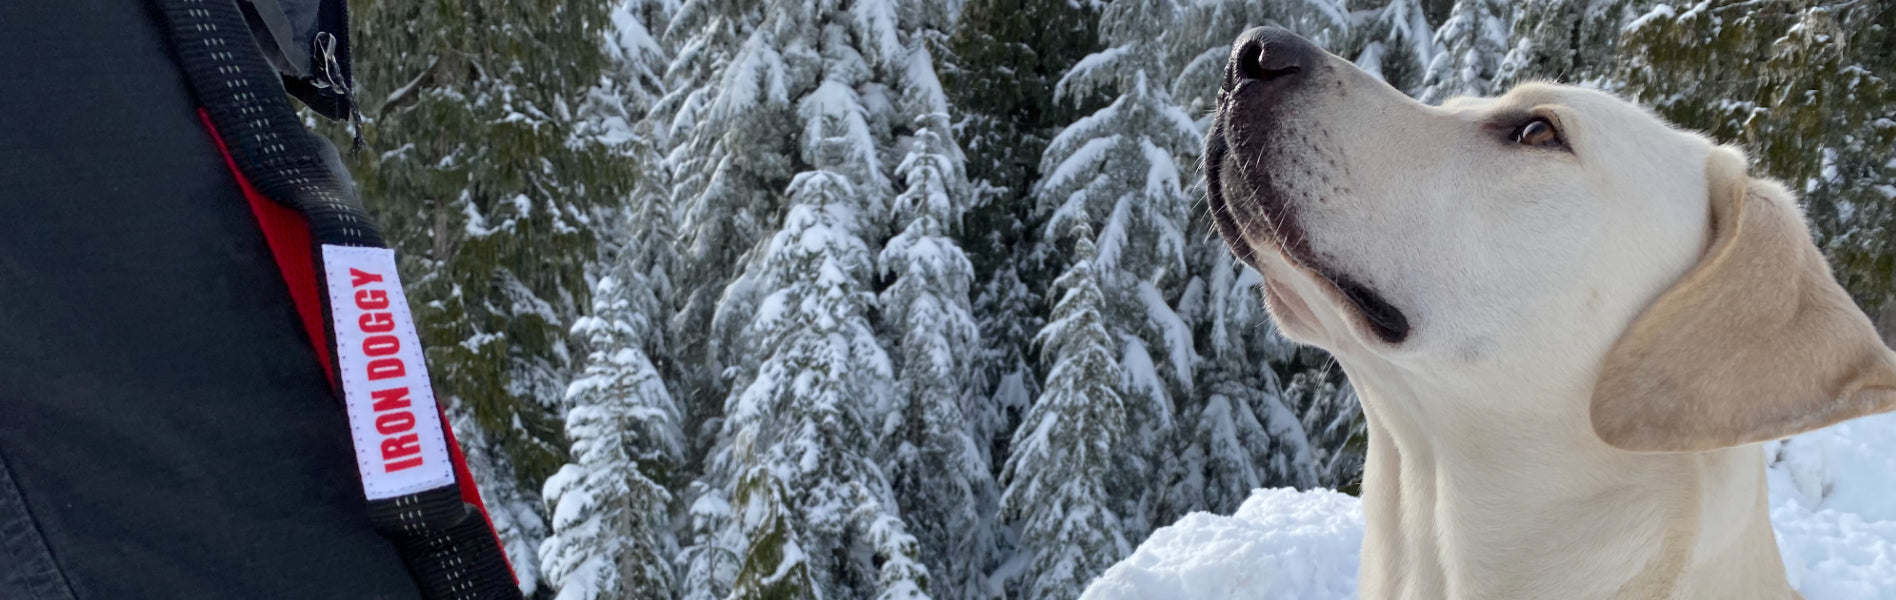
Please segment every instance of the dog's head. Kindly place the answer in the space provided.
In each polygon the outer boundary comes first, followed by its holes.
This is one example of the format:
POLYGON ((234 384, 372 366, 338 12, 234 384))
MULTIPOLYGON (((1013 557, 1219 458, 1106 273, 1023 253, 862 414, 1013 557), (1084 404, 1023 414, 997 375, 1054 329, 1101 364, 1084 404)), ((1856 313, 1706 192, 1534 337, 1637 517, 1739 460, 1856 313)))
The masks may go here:
POLYGON ((1494 99, 1460 99, 1436 108, 1417 103, 1350 64, 1282 30, 1256 29, 1237 39, 1204 157, 1211 211, 1220 234, 1236 254, 1266 275, 1266 305, 1284 334, 1351 360, 1414 373, 1459 372, 1474 377, 1539 377, 1591 386, 1593 427, 1605 442, 1624 449, 1646 451, 1705 450, 1780 437, 1896 406, 1896 355, 1883 346, 1866 318, 1838 285, 1811 240, 1793 195, 1775 182, 1750 178, 1742 153, 1673 127, 1634 104, 1595 90, 1542 84, 1524 85, 1494 99))

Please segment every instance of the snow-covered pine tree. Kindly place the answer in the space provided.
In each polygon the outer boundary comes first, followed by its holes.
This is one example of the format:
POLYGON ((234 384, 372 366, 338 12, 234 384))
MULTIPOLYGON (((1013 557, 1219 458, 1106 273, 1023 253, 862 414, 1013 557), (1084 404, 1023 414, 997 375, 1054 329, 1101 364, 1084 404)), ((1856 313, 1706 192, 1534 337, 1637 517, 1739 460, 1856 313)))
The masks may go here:
POLYGON ((1887 2, 1826 3, 1797 0, 1732 1, 1710 0, 1679 9, 1659 4, 1625 28, 1617 74, 1622 90, 1643 101, 1677 124, 1747 146, 1762 173, 1782 179, 1801 192, 1819 247, 1824 250, 1845 287, 1871 316, 1896 302, 1896 165, 1890 150, 1896 147, 1896 8, 1887 2))
POLYGON ((1616 48, 1622 27, 1632 16, 1629 11, 1642 4, 1650 4, 1650 0, 1519 0, 1514 6, 1509 49, 1497 69, 1490 86, 1498 93, 1526 81, 1545 80, 1575 83, 1596 82, 1610 75, 1614 69, 1616 48))
POLYGON ((683 0, 660 38, 674 56, 664 72, 667 92, 656 104, 649 119, 659 123, 660 135, 668 141, 666 157, 678 227, 675 241, 682 270, 675 279, 670 326, 677 360, 667 377, 683 408, 693 481, 683 497, 689 509, 678 561, 680 593, 687 600, 722 600, 730 592, 743 557, 745 541, 741 520, 731 512, 731 492, 741 472, 711 473, 707 455, 716 443, 729 387, 726 365, 732 358, 710 324, 725 289, 742 269, 742 257, 765 235, 781 208, 780 191, 790 182, 795 120, 781 56, 763 46, 764 6, 757 2, 733 0, 683 0))
POLYGON ((621 95, 619 103, 629 122, 646 116, 649 110, 663 98, 666 87, 664 75, 671 62, 671 51, 659 38, 669 25, 672 17, 680 8, 679 0, 619 0, 612 13, 607 49, 613 59, 612 78, 616 80, 613 86, 621 95))
POLYGON ((1379 5, 1352 12, 1355 22, 1348 50, 1340 55, 1351 57, 1358 66, 1406 93, 1415 96, 1423 84, 1429 66, 1440 49, 1434 41, 1435 24, 1440 18, 1432 19, 1423 0, 1386 0, 1379 5))
POLYGON ((742 553, 745 549, 745 532, 734 513, 724 490, 710 486, 704 480, 691 483, 684 496, 692 499, 681 531, 691 544, 680 549, 675 565, 679 567, 678 596, 681 600, 722 600, 728 596, 743 560, 742 553))
POLYGON ((669 349, 665 324, 675 255, 670 241, 674 236, 666 166, 660 153, 663 129, 645 116, 664 88, 659 75, 669 58, 650 30, 663 27, 676 7, 670 0, 623 0, 613 13, 609 46, 616 64, 591 100, 603 138, 618 139, 637 163, 638 177, 628 206, 596 216, 607 229, 592 291, 592 313, 577 320, 571 331, 588 351, 582 372, 568 388, 565 431, 571 443, 570 460, 542 486, 553 530, 538 550, 544 578, 561 600, 671 599, 675 588, 672 563, 678 549, 671 521, 669 489, 685 459, 680 410, 663 381, 659 366, 669 349))
POLYGON ((1290 363, 1292 373, 1282 388, 1283 401, 1302 423, 1315 465, 1318 485, 1354 494, 1359 493, 1366 446, 1366 427, 1358 397, 1332 358, 1319 350, 1306 348, 1298 351, 1290 363))
MULTIPOLYGON (((960 173, 958 154, 939 132, 947 133, 947 115, 935 113, 919 118, 929 124, 916 132, 913 148, 896 171, 907 180, 907 188, 896 200, 897 223, 906 221, 902 232, 890 240, 878 258, 883 272, 895 280, 880 295, 886 333, 899 348, 895 406, 884 429, 886 467, 897 502, 920 543, 923 561, 930 567, 934 598, 989 598, 985 573, 997 560, 993 513, 997 496, 992 477, 969 432, 964 414, 970 396, 985 397, 971 389, 970 357, 965 350, 979 346, 978 333, 968 305, 972 268, 950 234, 966 209, 967 189, 960 173)), ((918 52, 917 61, 926 61, 926 52, 918 52)))
POLYGON ((1501 62, 1508 51, 1513 5, 1509 0, 1457 0, 1451 10, 1448 18, 1435 33, 1435 42, 1442 50, 1430 64, 1419 100, 1431 104, 1439 104, 1450 98, 1460 96, 1483 96, 1489 94, 1501 62))
MULTIPOLYGON (((872 266, 866 245, 858 237, 861 216, 872 212, 862 190, 844 170, 821 169, 799 174, 791 187, 791 211, 763 255, 754 283, 768 291, 746 336, 762 359, 749 383, 733 393, 724 426, 729 437, 746 437, 756 444, 755 463, 742 463, 739 454, 723 452, 717 468, 749 472, 735 494, 744 506, 763 489, 781 488, 779 499, 766 504, 784 512, 764 520, 772 524, 766 536, 751 531, 736 590, 768 586, 768 579, 807 560, 812 595, 867 598, 890 592, 907 598, 906 591, 883 587, 871 556, 882 555, 884 568, 912 561, 914 538, 903 535, 884 546, 870 536, 872 527, 897 512, 880 467, 872 461, 876 427, 891 389, 892 368, 867 320, 872 297, 863 284, 872 266)), ((806 113, 816 121, 836 117, 862 125, 853 90, 831 80, 805 99, 806 113)), ((847 137, 825 135, 805 145, 819 164, 842 167, 836 160, 849 153, 847 137)), ((890 583, 920 590, 926 575, 921 580, 890 583)), ((832 132, 827 125, 817 125, 819 134, 832 132)), ((757 526, 747 515, 747 527, 757 526)))
POLYGON ((1110 490, 1124 450, 1135 435, 1119 389, 1125 379, 1118 358, 1122 341, 1108 331, 1105 296, 1094 264, 1098 257, 1089 221, 1082 213, 1069 220, 1073 263, 1054 284, 1063 294, 1048 324, 1036 338, 1051 365, 1044 391, 1017 429, 1003 476, 1008 485, 1000 503, 1004 514, 1019 527, 1019 553, 1000 576, 1009 578, 1010 597, 1059 600, 1075 599, 1091 580, 1131 550, 1131 544, 1140 537, 1128 534, 1116 509, 1121 505, 1110 490))
POLYGON ((680 464, 683 452, 678 410, 644 347, 661 330, 659 300, 647 278, 649 257, 628 256, 594 286, 594 314, 577 321, 573 333, 585 337, 591 350, 584 373, 570 386, 566 433, 572 444, 572 460, 545 483, 544 494, 552 513, 552 533, 540 547, 542 572, 561 600, 651 599, 667 600, 673 596, 672 556, 677 552, 667 508, 672 497, 664 483, 680 464))
MULTIPOLYGON (((728 586, 730 590, 726 598, 730 600, 768 599, 773 600, 819 600, 825 597, 824 587, 816 578, 809 553, 803 545, 792 521, 795 507, 791 505, 783 481, 766 465, 751 466, 735 487, 735 497, 740 508, 737 535, 751 542, 743 545, 740 566, 728 586)), ((766 458, 770 462, 782 461, 782 457, 766 458)), ((692 596, 701 595, 693 590, 692 596)))
POLYGON ((357 43, 359 90, 371 152, 356 154, 352 166, 358 186, 398 256, 437 391, 455 420, 468 454, 492 458, 474 475, 488 502, 518 527, 501 527, 524 589, 535 588, 541 482, 567 460, 559 413, 571 368, 566 326, 588 305, 585 269, 595 256, 599 211, 624 201, 634 162, 587 126, 586 99, 613 67, 604 34, 614 2, 608 0, 512 2, 469 0, 450 6, 429 2, 377 2, 359 6, 357 43))
POLYGON ((667 27, 662 40, 675 53, 664 75, 667 92, 653 109, 653 119, 662 119, 678 227, 675 241, 680 262, 691 267, 679 271, 674 282, 674 313, 670 320, 678 366, 670 383, 686 411, 686 432, 692 443, 692 457, 701 457, 712 443, 730 383, 725 372, 733 359, 730 340, 715 336, 711 322, 729 283, 741 271, 743 256, 768 234, 782 210, 781 195, 794 173, 794 136, 797 125, 782 56, 760 45, 766 37, 763 4, 749 0, 684 0, 667 27))
POLYGON ((1065 0, 968 0, 963 6, 940 70, 961 145, 967 152, 967 173, 974 201, 958 237, 975 271, 973 310, 984 346, 974 355, 974 391, 985 395, 966 413, 969 429, 993 473, 998 473, 1007 456, 1007 445, 1017 423, 1037 395, 1040 376, 1031 346, 1048 308, 1041 295, 1056 272, 1045 260, 1056 253, 1041 247, 1042 216, 1035 213, 1031 186, 1040 179, 1039 162, 1050 138, 1076 115, 1090 111, 1092 102, 1057 103, 1052 86, 1079 59, 1096 50, 1097 9, 1092 4, 1065 0))
POLYGON ((1194 327, 1200 359, 1190 403, 1181 402, 1179 413, 1183 441, 1179 453, 1185 476, 1173 483, 1173 504, 1191 509, 1230 514, 1257 488, 1286 486, 1307 488, 1318 484, 1315 458, 1300 419, 1287 405, 1275 368, 1289 367, 1298 349, 1282 337, 1269 321, 1257 294, 1263 278, 1254 270, 1238 263, 1221 242, 1213 239, 1193 250, 1194 278, 1184 296, 1180 312, 1194 327))
MULTIPOLYGON (((732 387, 704 482, 735 500, 739 518, 729 520, 743 535, 734 582, 709 581, 709 587, 728 587, 733 598, 764 592, 787 597, 926 598, 927 572, 918 560, 916 540, 907 534, 883 470, 874 460, 882 443, 878 426, 887 421, 894 402, 894 368, 869 320, 875 301, 873 248, 866 241, 885 229, 894 190, 881 159, 891 144, 891 87, 903 80, 911 64, 900 26, 898 5, 890 0, 774 0, 763 5, 761 19, 734 56, 724 86, 796 107, 792 126, 785 129, 797 152, 785 165, 805 168, 789 181, 782 227, 750 255, 743 272, 727 286, 712 318, 713 331, 730 341, 732 387)), ((725 137, 760 135, 755 131, 731 131, 725 137)), ((716 572, 693 564, 691 572, 716 572)))
POLYGON ((990 467, 972 435, 969 414, 994 414, 988 395, 975 387, 971 349, 982 346, 969 303, 973 269, 954 237, 971 202, 961 151, 953 141, 946 96, 935 73, 933 57, 951 23, 953 3, 910 0, 904 4, 904 28, 910 50, 902 87, 901 114, 914 115, 915 128, 907 153, 895 170, 907 188, 895 198, 893 217, 898 233, 877 257, 883 275, 893 280, 881 294, 882 332, 893 343, 897 368, 895 404, 884 427, 884 467, 905 521, 918 540, 921 560, 929 567, 931 596, 941 600, 985 600, 996 595, 985 574, 1001 560, 995 523, 998 495, 990 467))
POLYGON ((640 339, 664 378, 677 379, 666 367, 676 367, 666 317, 673 313, 673 274, 680 270, 674 241, 677 236, 671 168, 666 152, 670 145, 670 116, 658 106, 667 87, 662 74, 671 61, 669 49, 655 37, 654 31, 662 31, 679 8, 676 0, 623 0, 612 15, 613 29, 608 41, 616 63, 604 83, 596 87, 587 107, 599 118, 587 124, 598 129, 597 137, 614 142, 635 164, 635 179, 627 205, 610 207, 597 217, 603 234, 598 270, 628 269, 642 277, 652 296, 650 305, 640 306, 641 313, 656 329, 641 332, 640 339))
POLYGON ((1170 81, 1165 33, 1175 14, 1172 0, 1117 0, 1102 12, 1100 32, 1109 47, 1082 60, 1058 83, 1057 92, 1069 98, 1100 89, 1117 96, 1110 105, 1074 122, 1053 140, 1043 158, 1042 171, 1049 174, 1035 188, 1040 208, 1047 216, 1046 233, 1068 232, 1082 220, 1095 232, 1098 257, 1088 264, 1104 297, 1103 324, 1121 347, 1117 359, 1125 379, 1118 384, 1131 422, 1138 425, 1119 452, 1120 481, 1142 483, 1108 488, 1121 504, 1116 509, 1128 534, 1141 539, 1155 523, 1171 522, 1176 508, 1165 505, 1165 484, 1179 474, 1174 454, 1174 399, 1190 392, 1195 358, 1191 330, 1171 305, 1189 276, 1185 268, 1189 198, 1184 192, 1181 165, 1192 164, 1201 137, 1191 118, 1173 102, 1165 83, 1170 81))

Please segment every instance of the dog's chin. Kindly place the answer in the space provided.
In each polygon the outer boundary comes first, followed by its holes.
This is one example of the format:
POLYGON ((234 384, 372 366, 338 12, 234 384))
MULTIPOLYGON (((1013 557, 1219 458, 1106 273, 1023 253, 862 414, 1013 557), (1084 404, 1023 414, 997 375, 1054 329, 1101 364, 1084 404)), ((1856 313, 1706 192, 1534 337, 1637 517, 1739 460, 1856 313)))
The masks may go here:
POLYGON ((1296 342, 1333 349, 1345 329, 1390 345, 1399 344, 1409 335, 1410 329, 1406 316, 1376 292, 1351 278, 1302 261, 1279 245, 1266 243, 1254 246, 1249 253, 1255 259, 1253 265, 1265 278, 1264 292, 1266 308, 1285 336, 1296 342))
POLYGON ((1303 344, 1319 346, 1328 346, 1332 344, 1320 321, 1308 303, 1298 294, 1290 289, 1288 282, 1278 276, 1266 274, 1263 293, 1266 309, 1281 332, 1290 340, 1303 344))

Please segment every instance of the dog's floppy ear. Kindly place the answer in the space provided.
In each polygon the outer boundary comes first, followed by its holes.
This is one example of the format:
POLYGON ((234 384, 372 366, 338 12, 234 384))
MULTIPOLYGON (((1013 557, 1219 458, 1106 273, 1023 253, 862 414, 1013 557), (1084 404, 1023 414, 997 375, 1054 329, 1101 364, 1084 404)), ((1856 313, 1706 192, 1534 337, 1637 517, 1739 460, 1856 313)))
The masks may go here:
POLYGON ((1701 451, 1779 438, 1896 407, 1896 354, 1882 344, 1869 320, 1836 281, 1811 238, 1793 197, 1780 184, 1748 178, 1743 154, 1721 146, 1713 150, 1706 166, 1712 228, 1710 245, 1697 265, 1649 306, 1631 324, 1608 355, 1591 399, 1591 422, 1600 439, 1619 449, 1644 452, 1701 451))

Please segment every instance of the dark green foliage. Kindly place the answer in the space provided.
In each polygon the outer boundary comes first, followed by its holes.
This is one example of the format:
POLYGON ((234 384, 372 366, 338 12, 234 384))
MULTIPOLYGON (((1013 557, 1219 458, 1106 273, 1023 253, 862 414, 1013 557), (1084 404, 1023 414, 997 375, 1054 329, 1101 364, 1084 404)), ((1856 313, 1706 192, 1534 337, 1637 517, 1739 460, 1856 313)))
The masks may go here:
POLYGON ((631 162, 611 147, 574 136, 579 104, 609 64, 600 42, 611 3, 543 0, 521 2, 373 0, 355 3, 357 71, 370 149, 355 156, 352 167, 364 198, 399 255, 439 395, 468 410, 512 460, 523 489, 534 489, 565 460, 558 405, 569 369, 564 329, 587 301, 583 267, 594 256, 593 208, 619 201, 633 180, 631 162))
POLYGON ((1039 161, 1055 131, 1104 102, 1104 97, 1080 102, 1056 102, 1053 86, 1076 61, 1099 49, 1096 9, 1066 0, 971 0, 964 4, 938 71, 956 120, 955 133, 966 156, 966 177, 973 187, 974 207, 965 215, 958 239, 976 273, 974 308, 987 349, 975 365, 980 394, 993 394, 1004 415, 976 430, 996 472, 1006 457, 1006 443, 1029 398, 1008 397, 1036 394, 1038 374, 1030 339, 1044 322, 1048 305, 1039 298, 1057 272, 1032 250, 1040 245, 1041 222, 1028 195, 1040 174, 1039 161), (1018 382, 1016 394, 994 389, 1006 381, 1018 382))
POLYGON ((957 135, 967 156, 967 177, 977 188, 977 206, 967 217, 962 243, 983 280, 1017 258, 1015 251, 1031 245, 1023 240, 1037 237, 1028 192, 1039 177, 1040 158, 1055 131, 1104 102, 1104 97, 1090 97, 1084 102, 1060 102, 1054 98, 1054 85, 1075 62, 1100 48, 1096 30, 1098 11, 1063 0, 973 0, 965 4, 957 28, 948 43, 951 54, 940 74, 950 103, 958 112, 957 135))
POLYGON ((784 484, 763 468, 754 468, 737 487, 735 499, 740 506, 756 508, 743 510, 746 520, 743 526, 752 542, 745 553, 730 597, 760 600, 811 600, 820 597, 820 588, 811 573, 811 566, 802 548, 796 543, 794 527, 786 520, 784 484))
POLYGON ((1632 0, 1531 0, 1519 4, 1511 38, 1512 46, 1495 79, 1494 88, 1497 93, 1517 84, 1534 80, 1546 80, 1569 83, 1585 82, 1603 77, 1613 70, 1616 46, 1632 0))
MULTIPOLYGON (((1099 49, 1096 29, 1097 11, 1062 0, 972 0, 965 4, 957 28, 948 43, 952 54, 941 75, 950 103, 962 117, 957 132, 967 155, 968 179, 985 183, 1006 199, 989 204, 1026 209, 1029 203, 1022 200, 1027 190, 1038 178, 1037 167, 1051 133, 1104 100, 1095 97, 1091 106, 1055 101, 1053 86, 1076 61, 1099 49)), ((977 261, 977 269, 986 271, 985 265, 977 261)), ((978 225, 969 230, 987 231, 978 225)))
POLYGON ((1338 4, 1348 8, 1360 22, 1355 25, 1346 42, 1332 49, 1380 77, 1394 87, 1412 95, 1421 89, 1429 66, 1437 50, 1433 40, 1433 33, 1447 14, 1432 12, 1431 7, 1440 8, 1440 2, 1417 0, 1337 0, 1338 4))
POLYGON ((1626 91, 1677 124, 1747 148, 1755 160, 1755 171, 1781 180, 1802 193, 1816 238, 1846 289, 1873 315, 1896 298, 1896 149, 1896 1, 1721 0, 1699 3, 1681 11, 1655 10, 1629 29, 1620 51, 1618 75, 1626 91))

